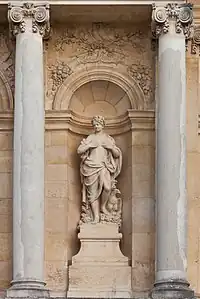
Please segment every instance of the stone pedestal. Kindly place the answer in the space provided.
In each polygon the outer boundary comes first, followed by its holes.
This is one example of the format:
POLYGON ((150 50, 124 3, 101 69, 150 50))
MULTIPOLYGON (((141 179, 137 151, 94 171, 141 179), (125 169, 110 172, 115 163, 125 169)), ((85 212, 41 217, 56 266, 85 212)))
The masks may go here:
POLYGON ((73 298, 78 297, 82 298, 86 297, 95 298, 101 297, 102 298, 131 298, 131 268, 128 264, 128 258, 123 255, 119 247, 119 243, 122 237, 122 234, 118 232, 118 226, 115 224, 103 224, 100 223, 96 224, 82 224, 80 228, 80 233, 78 234, 81 244, 80 252, 72 258, 72 264, 69 268, 69 290, 67 296, 69 298, 73 298))

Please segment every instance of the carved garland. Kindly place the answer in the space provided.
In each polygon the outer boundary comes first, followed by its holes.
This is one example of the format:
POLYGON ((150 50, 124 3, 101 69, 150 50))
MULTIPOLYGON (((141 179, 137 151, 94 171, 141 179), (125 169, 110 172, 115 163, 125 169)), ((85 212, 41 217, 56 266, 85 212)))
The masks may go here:
POLYGON ((127 68, 127 70, 130 76, 135 79, 135 80, 138 84, 142 90, 144 94, 145 99, 147 106, 153 102, 153 97, 152 80, 153 82, 152 70, 151 68, 145 65, 139 64, 133 64, 127 68))
POLYGON ((23 33, 26 31, 27 27, 27 20, 28 18, 32 18, 32 32, 34 33, 38 33, 45 37, 49 34, 50 29, 49 18, 49 5, 47 4, 40 5, 32 3, 21 3, 23 4, 15 5, 9 4, 8 9, 8 18, 10 26, 10 30, 13 35, 15 36, 19 33, 23 33))
POLYGON ((64 62, 57 61, 57 63, 49 67, 50 73, 50 77, 52 81, 52 86, 50 91, 49 94, 54 95, 55 95, 58 89, 67 77, 71 75, 73 72, 69 65, 64 62))
POLYGON ((176 33, 180 33, 183 32, 187 40, 191 37, 192 29, 193 16, 192 11, 192 6, 191 4, 187 4, 179 5, 176 3, 168 3, 166 6, 162 7, 156 6, 155 4, 153 5, 152 20, 152 30, 154 37, 158 37, 161 33, 167 33, 169 30, 169 21, 174 19, 175 23, 175 29, 176 33))

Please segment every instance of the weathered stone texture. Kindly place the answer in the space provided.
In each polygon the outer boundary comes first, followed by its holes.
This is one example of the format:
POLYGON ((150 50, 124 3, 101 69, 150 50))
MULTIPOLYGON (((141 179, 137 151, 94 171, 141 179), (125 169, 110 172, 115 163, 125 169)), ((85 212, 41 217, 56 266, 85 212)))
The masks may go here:
MULTIPOLYGON (((120 24, 84 24, 75 26, 71 23, 64 26, 53 25, 51 39, 45 43, 45 79, 46 93, 45 104, 46 110, 57 110, 56 118, 61 117, 61 110, 70 108, 73 112, 87 118, 98 111, 115 120, 131 106, 128 96, 121 87, 110 81, 108 75, 105 80, 100 79, 89 82, 91 78, 87 77, 84 85, 78 86, 69 103, 62 100, 58 109, 56 102, 59 88, 69 85, 65 82, 82 69, 86 71, 92 67, 109 67, 120 74, 125 74, 134 80, 141 90, 144 97, 144 102, 141 108, 145 110, 154 108, 154 63, 150 40, 150 32, 148 27, 137 27, 120 24)), ((91 132, 88 122, 82 123, 80 118, 70 125, 70 130, 63 130, 63 125, 67 126, 68 119, 60 122, 57 128, 46 130, 45 138, 45 278, 48 288, 57 294, 63 295, 68 286, 68 267, 79 248, 76 229, 80 214, 81 187, 79 173, 79 165, 80 161, 76 151, 81 139, 91 132)), ((127 130, 126 125, 118 126, 116 130, 120 130, 119 135, 111 123, 107 133, 114 135, 117 145, 122 149, 124 160, 123 166, 119 181, 119 186, 123 196, 123 218, 121 251, 131 260, 132 268, 132 283, 135 293, 148 292, 152 287, 154 281, 155 213, 155 134, 153 130, 127 130)), ((200 191, 199 176, 200 138, 197 132, 197 115, 200 111, 199 92, 199 57, 191 57, 188 53, 187 64, 187 166, 188 212, 189 216, 188 229, 188 279, 196 292, 200 294, 200 266, 199 235, 200 191)), ((0 122, 0 271, 0 290, 8 287, 12 277, 12 131, 2 131, 4 122, 1 117, 0 122)), ((13 69, 12 46, 6 47, 5 39, 0 33, 0 70, 5 75, 0 77, 0 115, 4 115, 5 110, 13 109, 13 69)), ((64 93, 63 99, 68 95, 64 93)))
POLYGON ((198 134, 198 125, 197 118, 200 111, 199 92, 199 57, 195 56, 188 55, 187 60, 187 178, 188 200, 188 278, 191 283, 191 287, 194 289, 197 294, 200 294, 199 266, 200 264, 200 246, 199 232, 200 222, 198 216, 200 212, 200 206, 199 202, 200 198, 199 177, 200 171, 198 166, 200 162, 200 137, 198 134))
POLYGON ((0 289, 3 289, 9 287, 10 281, 12 278, 12 132, 8 133, 1 132, 0 135, 0 289))

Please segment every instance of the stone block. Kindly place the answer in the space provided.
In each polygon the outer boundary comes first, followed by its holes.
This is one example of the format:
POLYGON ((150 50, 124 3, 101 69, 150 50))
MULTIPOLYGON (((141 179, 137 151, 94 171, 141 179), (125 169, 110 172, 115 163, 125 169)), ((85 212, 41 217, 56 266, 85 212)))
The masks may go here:
POLYGON ((45 158, 46 164, 66 164, 67 162, 67 150, 65 145, 60 145, 58 146, 54 146, 46 147, 45 152, 45 158))
POLYGON ((66 290, 67 282, 67 267, 65 262, 63 261, 46 261, 45 264, 45 280, 47 284, 46 286, 48 289, 59 290, 66 290))
POLYGON ((6 234, 4 233, 0 233, 0 261, 7 261, 11 260, 12 254, 12 234, 10 233, 6 234))
POLYGON ((154 275, 155 271, 154 266, 154 262, 148 263, 133 261, 132 270, 132 287, 134 291, 141 291, 139 292, 149 291, 153 286, 155 278, 154 275))
POLYGON ((86 266, 88 265, 70 267, 69 272, 69 283, 68 298, 75 298, 77 297, 82 298, 86 297, 101 298, 131 298, 131 267, 127 266, 106 266, 106 262, 104 266, 86 266))
POLYGON ((0 173, 0 198, 12 198, 12 174, 8 173, 0 173))
POLYGON ((67 183, 64 181, 46 181, 45 184, 45 196, 49 198, 66 198, 67 196, 67 183))
POLYGON ((11 233, 12 231, 12 216, 10 215, 1 215, 0 213, 0 233, 11 233))
POLYGON ((151 146, 155 147, 155 132, 153 131, 136 131, 132 133, 132 146, 151 146))
POLYGON ((94 224, 89 223, 80 225, 80 233, 77 235, 81 242, 81 248, 77 255, 73 256, 72 260, 72 264, 69 268, 69 284, 68 297, 82 297, 123 298, 131 298, 131 268, 129 265, 128 258, 122 254, 119 247, 119 243, 122 236, 118 231, 118 226, 115 224, 94 224))
POLYGON ((0 173, 11 173, 12 171, 13 166, 12 163, 12 157, 8 156, 9 157, 3 156, 5 157, 0 157, 0 173))
POLYGON ((12 213, 12 199, 8 198, 5 198, 1 199, 0 197, 0 215, 11 215, 12 213))
POLYGON ((60 200, 56 198, 52 199, 53 198, 48 198, 46 199, 45 208, 46 208, 45 221, 46 231, 52 232, 56 233, 55 232, 63 233, 67 231, 67 219, 66 215, 67 203, 65 199, 60 199, 60 200))
POLYGON ((51 143, 52 147, 54 145, 66 145, 67 143, 67 136, 66 132, 62 131, 52 131, 51 134, 51 143))
POLYGON ((12 132, 8 133, 2 132, 0 134, 0 147, 1 151, 8 150, 12 150, 13 146, 13 134, 12 132))
POLYGON ((134 204, 133 208, 134 212, 133 211, 134 216, 133 218, 134 232, 139 233, 150 233, 155 231, 155 199, 150 197, 134 197, 134 204))
POLYGON ((46 260, 51 261, 64 261, 64 263, 67 259, 67 239, 66 234, 62 233, 52 232, 46 232, 45 235, 45 256, 46 260))
POLYGON ((65 164, 61 164, 59 165, 46 165, 45 170, 45 180, 48 181, 66 181, 67 179, 67 166, 65 164))
POLYGON ((133 252, 133 256, 134 260, 138 261, 142 263, 146 263, 146 264, 153 261, 155 257, 154 255, 155 249, 155 241, 154 234, 150 233, 133 233, 133 241, 134 245, 133 252))

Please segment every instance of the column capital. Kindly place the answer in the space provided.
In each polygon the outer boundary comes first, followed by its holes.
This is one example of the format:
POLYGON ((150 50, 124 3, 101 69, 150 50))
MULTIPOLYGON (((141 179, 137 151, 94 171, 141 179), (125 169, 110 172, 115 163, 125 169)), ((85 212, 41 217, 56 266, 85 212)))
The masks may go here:
POLYGON ((32 33, 39 33, 42 37, 46 37, 48 36, 50 31, 49 12, 49 5, 48 3, 44 3, 24 2, 19 2, 19 4, 17 3, 12 3, 8 4, 8 19, 10 27, 10 30, 13 36, 15 36, 20 33, 24 33, 28 30, 29 32, 32 31, 32 33))
POLYGON ((193 18, 192 5, 190 4, 185 4, 169 3, 163 6, 161 5, 152 4, 152 30, 153 36, 157 38, 158 37, 162 34, 164 34, 168 33, 170 25, 170 21, 174 22, 175 28, 175 32, 178 33, 182 33, 184 34, 186 39, 190 39, 193 29, 193 18))

